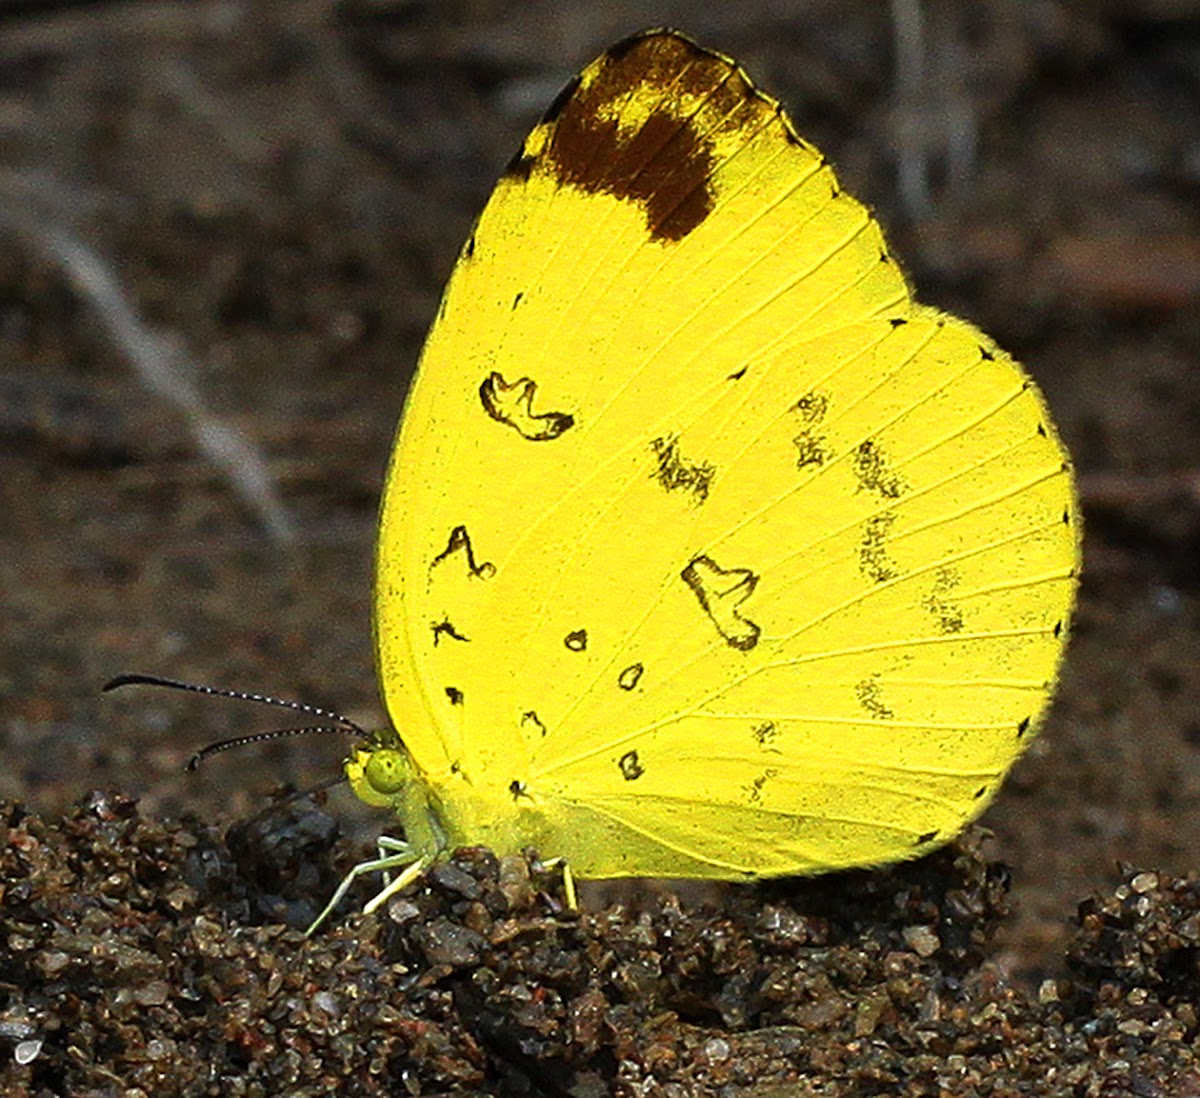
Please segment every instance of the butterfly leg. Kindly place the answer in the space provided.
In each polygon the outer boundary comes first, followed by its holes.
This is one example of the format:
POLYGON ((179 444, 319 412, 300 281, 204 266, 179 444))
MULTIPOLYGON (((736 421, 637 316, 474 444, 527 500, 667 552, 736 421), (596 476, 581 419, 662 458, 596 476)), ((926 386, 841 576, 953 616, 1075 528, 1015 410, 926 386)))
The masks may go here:
MULTIPOLYGON (((396 877, 392 880, 374 897, 364 905, 363 914, 370 914, 377 910, 383 903, 393 895, 399 892, 423 875, 432 863, 433 859, 429 857, 423 857, 411 863, 396 877)), ((395 868, 394 859, 380 859, 389 863, 388 868, 395 868)))
POLYGON ((329 901, 305 932, 305 938, 310 937, 321 926, 344 897, 357 878, 367 873, 385 872, 402 867, 408 867, 363 909, 366 914, 374 910, 381 900, 418 877, 428 866, 430 859, 418 859, 414 861, 414 856, 408 844, 401 840, 381 836, 377 844, 380 857, 357 864, 345 875, 329 901), (420 870, 410 876, 409 871, 420 865, 420 870))
POLYGON ((568 910, 578 911, 578 902, 575 881, 568 862, 562 857, 556 857, 540 863, 544 869, 560 868, 562 880, 564 900, 568 910))

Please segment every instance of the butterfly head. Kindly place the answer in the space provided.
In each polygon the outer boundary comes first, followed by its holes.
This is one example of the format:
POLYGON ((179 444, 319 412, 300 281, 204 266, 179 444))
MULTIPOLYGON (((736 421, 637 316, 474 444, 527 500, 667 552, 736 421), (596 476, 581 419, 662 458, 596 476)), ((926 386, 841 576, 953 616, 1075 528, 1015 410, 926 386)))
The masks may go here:
POLYGON ((356 747, 344 764, 346 776, 354 793, 366 803, 375 807, 389 807, 394 805, 397 798, 414 780, 412 762, 398 735, 392 729, 384 729, 373 733, 370 740, 356 747))

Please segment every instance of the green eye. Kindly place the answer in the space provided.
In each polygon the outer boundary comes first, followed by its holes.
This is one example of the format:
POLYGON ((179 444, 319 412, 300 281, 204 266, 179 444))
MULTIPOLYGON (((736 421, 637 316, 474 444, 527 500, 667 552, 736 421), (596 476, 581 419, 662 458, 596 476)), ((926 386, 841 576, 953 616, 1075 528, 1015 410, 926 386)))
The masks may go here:
POLYGON ((364 773, 367 782, 374 791, 383 794, 394 794, 405 785, 409 778, 407 762, 401 752, 388 749, 376 749, 371 755, 366 764, 364 773))

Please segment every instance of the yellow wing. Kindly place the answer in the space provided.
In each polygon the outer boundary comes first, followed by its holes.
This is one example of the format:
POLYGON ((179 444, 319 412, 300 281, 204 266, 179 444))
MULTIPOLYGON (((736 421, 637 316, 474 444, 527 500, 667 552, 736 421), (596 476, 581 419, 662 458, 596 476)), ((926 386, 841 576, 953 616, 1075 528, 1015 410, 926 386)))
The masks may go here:
POLYGON ((488 842, 505 852, 533 842, 544 856, 565 856, 578 876, 650 875, 716 877, 802 873, 909 858, 947 840, 984 806, 1039 721, 1055 680, 1077 578, 1078 523, 1068 462, 1035 387, 1012 360, 969 324, 915 303, 870 211, 841 191, 830 167, 732 60, 661 30, 637 36, 607 52, 564 89, 502 177, 456 265, 409 396, 384 495, 378 558, 375 637, 385 703, 448 843, 488 842))

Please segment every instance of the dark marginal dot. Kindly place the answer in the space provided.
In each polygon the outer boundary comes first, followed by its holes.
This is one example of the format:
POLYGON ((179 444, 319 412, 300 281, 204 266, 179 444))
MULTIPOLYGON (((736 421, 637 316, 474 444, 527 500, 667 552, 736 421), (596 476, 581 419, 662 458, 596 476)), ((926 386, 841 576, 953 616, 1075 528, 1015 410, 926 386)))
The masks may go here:
POLYGON ((1063 627, 1062 620, 1056 622, 1053 633, 1054 633, 1055 638, 1059 638, 1061 635, 1063 627))
POLYGON ((468 258, 473 257, 476 243, 473 233, 468 239, 464 248, 464 255, 468 258))
POLYGON ((588 638, 587 633, 585 629, 580 629, 572 632, 567 635, 564 640, 565 645, 570 651, 581 652, 586 650, 588 638))
POLYGON ((620 688, 627 691, 632 690, 636 687, 642 676, 644 671, 643 665, 639 662, 626 667, 618 676, 618 684, 620 688))
POLYGON ((1030 727, 1030 718, 1026 717, 1018 723, 1018 738, 1023 737, 1030 727))
POLYGON ((917 837, 915 845, 923 845, 929 843, 938 836, 938 830, 932 830, 917 837))
POLYGON ((645 771, 639 761, 637 751, 633 750, 624 754, 619 760, 618 765, 625 780, 631 781, 641 777, 645 771))
POLYGON ((560 89, 543 115, 541 121, 545 123, 553 122, 559 115, 568 101, 578 88, 581 79, 576 75, 560 89))
POLYGON ((907 319, 902 317, 890 318, 889 323, 892 328, 895 329, 905 325, 908 323, 907 319))
POLYGON ((981 359, 985 361, 995 361, 995 356, 993 352, 987 348, 981 345, 980 348, 981 359))
POLYGON ((463 642, 469 642, 468 638, 457 631, 448 619, 438 623, 434 623, 432 626, 434 637, 434 646, 438 645, 442 637, 448 637, 455 640, 463 642))
POLYGON ((520 182, 526 182, 531 175, 535 161, 533 157, 527 155, 522 147, 509 162, 502 174, 502 178, 510 179, 520 182))
POLYGON ((462 705, 464 696, 461 690, 452 686, 446 686, 445 693, 452 705, 462 705))
POLYGON ((974 793, 974 799, 978 799, 982 798, 985 794, 987 790, 987 786, 982 786, 974 793))
POLYGON ((1037 429, 1037 433, 1043 438, 1047 437, 1047 432, 1043 424, 1039 423, 1037 429))
POLYGON ((1070 525, 1070 517, 1068 509, 1064 509, 1062 516, 1062 521, 1064 525, 1070 525))
MULTIPOLYGON (((789 145, 801 146, 803 143, 799 136, 794 132, 789 123, 784 130, 785 139, 789 145)), ((785 120, 786 116, 779 112, 780 118, 785 120)))
POLYGON ((879 261, 882 263, 887 264, 891 262, 891 258, 885 251, 881 251, 879 257, 879 261))

